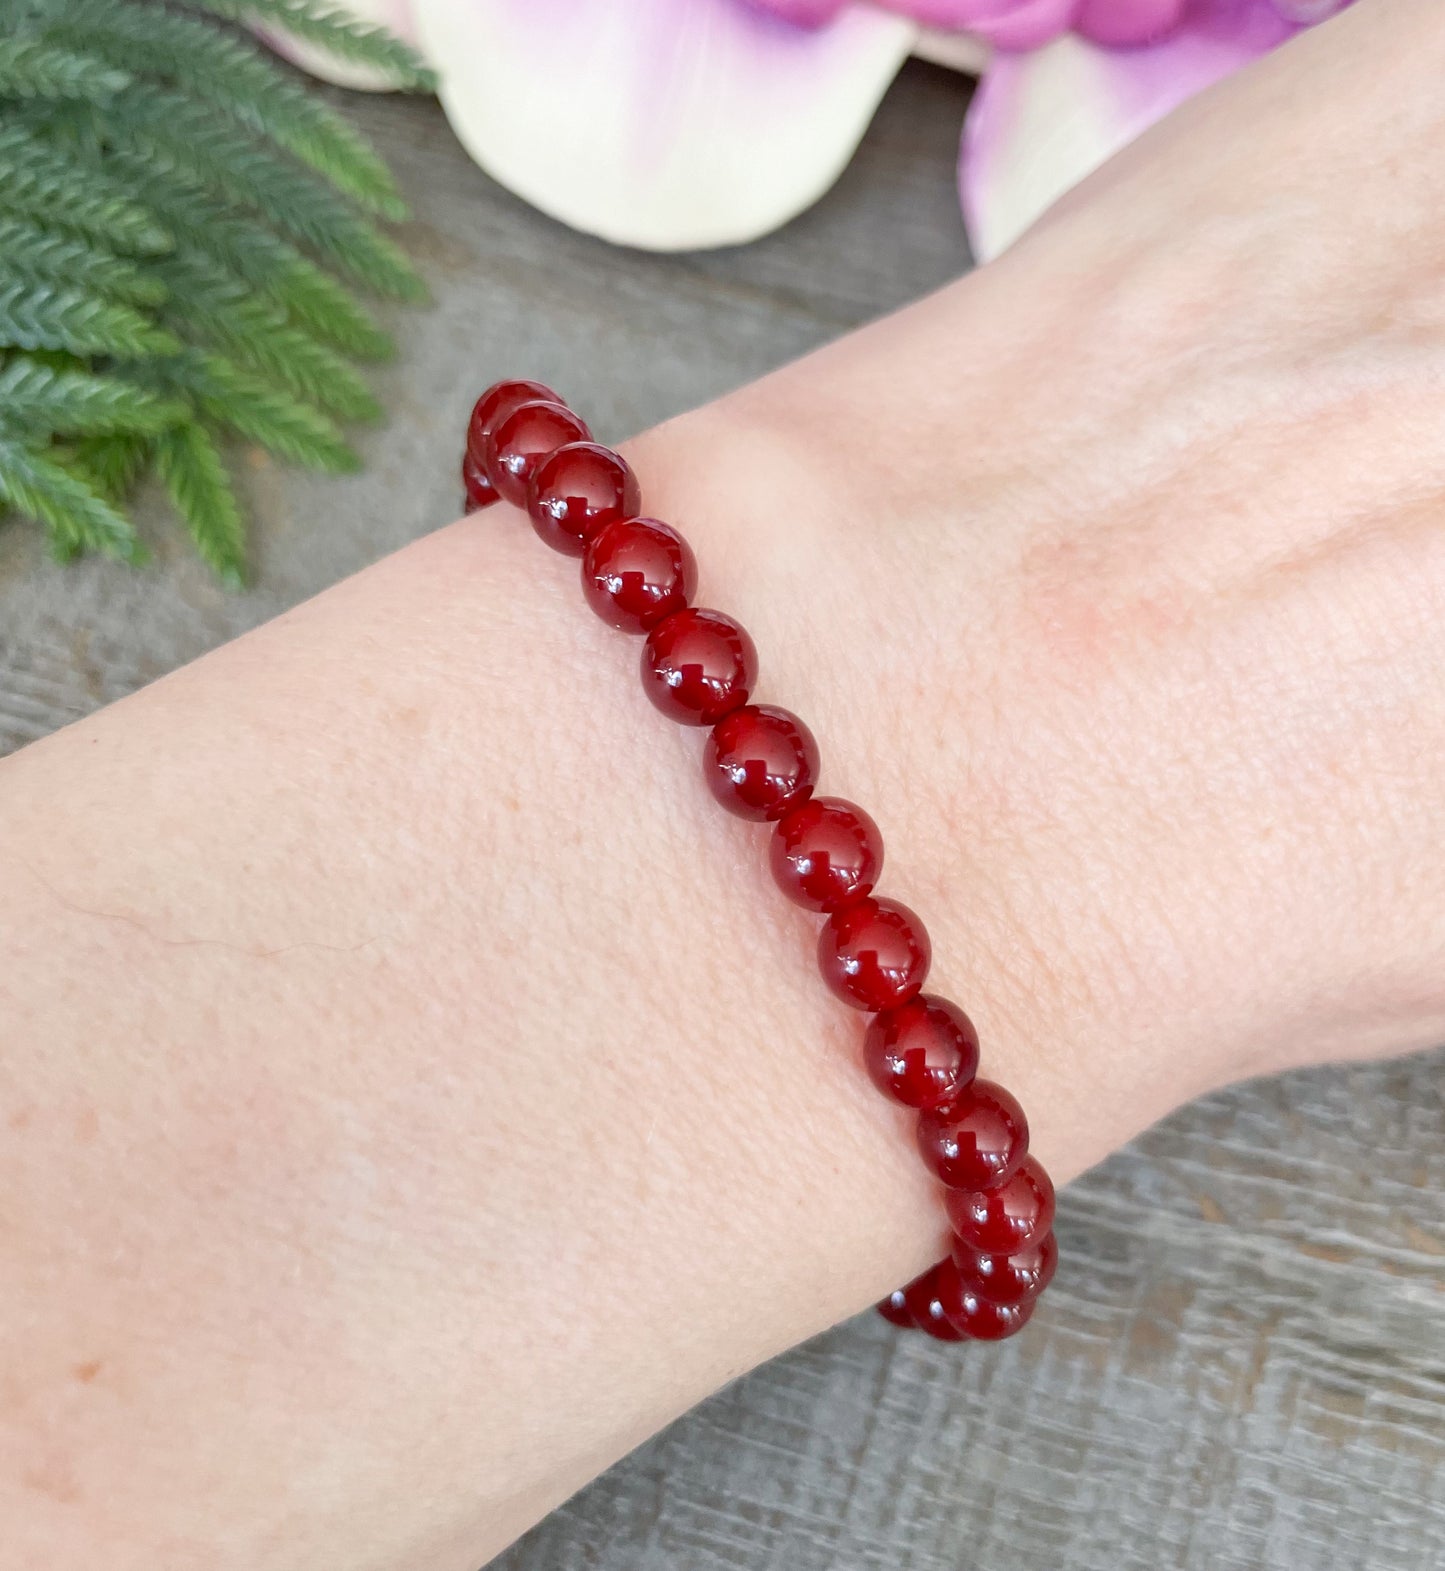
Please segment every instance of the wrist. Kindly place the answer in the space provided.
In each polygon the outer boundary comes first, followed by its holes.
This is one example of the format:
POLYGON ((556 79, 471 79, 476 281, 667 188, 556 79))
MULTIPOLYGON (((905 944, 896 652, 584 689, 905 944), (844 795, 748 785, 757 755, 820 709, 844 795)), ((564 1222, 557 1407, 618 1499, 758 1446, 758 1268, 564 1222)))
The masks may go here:
MULTIPOLYGON (((1104 778, 1051 772, 1058 673, 1045 626, 1021 611, 1017 488, 999 473, 974 473, 965 455, 923 454, 936 479, 924 494, 947 499, 922 516, 891 475, 903 445, 896 409, 834 408, 825 427, 806 417, 814 389, 837 383, 807 362, 733 398, 651 432, 630 447, 650 508, 679 523, 706 563, 700 599, 735 610, 763 651, 758 697, 806 713, 823 750, 820 790, 870 804, 889 850, 879 890, 916 906, 935 940, 931 985, 958 999, 980 1025, 986 1074, 998 1073, 1029 1107, 1039 1154, 1062 1183, 1187 1099, 1236 1077, 1231 1039, 1199 1028, 1219 1003, 1131 946, 1114 909, 1130 897, 1107 872, 1114 845, 1104 778), (1187 1036, 1200 1050, 1181 1055, 1167 1046, 1187 1036)), ((879 350, 905 379, 908 365, 892 340, 879 350)), ((1153 943, 1169 921, 1140 920, 1153 943)))

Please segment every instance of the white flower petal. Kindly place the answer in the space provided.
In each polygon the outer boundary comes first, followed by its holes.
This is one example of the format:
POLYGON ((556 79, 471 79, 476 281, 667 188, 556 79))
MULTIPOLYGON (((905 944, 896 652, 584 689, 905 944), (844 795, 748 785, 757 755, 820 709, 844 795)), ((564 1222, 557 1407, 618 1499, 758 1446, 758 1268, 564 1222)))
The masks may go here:
POLYGON ((569 225, 613 241, 656 250, 680 250, 744 242, 774 229, 814 202, 842 171, 917 33, 911 22, 860 5, 818 29, 798 28, 738 0, 414 0, 421 48, 442 74, 441 98, 455 132, 479 164, 518 195, 569 225))
POLYGON ((935 29, 924 29, 914 44, 914 54, 921 59, 967 75, 978 76, 985 70, 992 56, 992 46, 974 34, 963 32, 952 32, 935 29))
POLYGON ((984 262, 1004 250, 1052 204, 1171 109, 1290 36, 1294 29, 1268 6, 1215 5, 1205 5, 1173 35, 1151 46, 1126 49, 1101 48, 1074 36, 1064 36, 1031 54, 996 54, 970 106, 965 125, 960 164, 960 188, 966 224, 976 259, 984 262))

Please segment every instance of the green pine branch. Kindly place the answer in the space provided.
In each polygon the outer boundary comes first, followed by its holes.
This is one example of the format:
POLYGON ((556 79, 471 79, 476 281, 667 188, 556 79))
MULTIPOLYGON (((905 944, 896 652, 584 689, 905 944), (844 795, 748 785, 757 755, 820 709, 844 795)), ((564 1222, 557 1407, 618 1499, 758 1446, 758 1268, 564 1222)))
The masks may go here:
POLYGON ((132 79, 128 72, 89 53, 72 50, 51 42, 23 36, 0 36, 0 97, 58 99, 104 100, 125 89, 132 79))
MULTIPOLYGON (((289 158, 272 152, 203 104, 169 90, 151 87, 121 96, 102 111, 86 105, 100 152, 91 156, 106 163, 115 151, 125 151, 153 163, 168 162, 176 171, 252 213, 376 293, 399 299, 421 299, 426 289, 402 252, 342 196, 289 158)), ((77 107, 36 104, 15 111, 35 131, 75 130, 77 107)))
POLYGON ((395 298, 419 298, 421 280, 373 219, 402 217, 404 208, 388 170, 363 136, 250 43, 194 13, 201 10, 260 28, 282 26, 351 60, 426 86, 430 79, 410 50, 320 0, 193 0, 190 13, 165 0, 0 0, 0 507, 40 521, 59 556, 98 550, 134 563, 144 554, 123 508, 131 491, 147 472, 161 479, 203 559, 228 583, 241 582, 246 529, 216 435, 230 431, 286 460, 337 473, 358 467, 337 421, 374 417, 379 407, 354 362, 388 356, 393 346, 352 286, 395 298))
POLYGON ((215 196, 169 160, 116 151, 107 162, 181 243, 210 257, 286 311, 289 319, 355 358, 381 360, 394 354, 394 345, 363 306, 339 280, 306 257, 290 243, 259 225, 241 209, 215 196))
POLYGON ((284 311, 255 298, 245 285, 209 259, 194 252, 182 252, 157 262, 157 271, 169 294, 161 318, 178 328, 187 323, 194 334, 296 394, 346 420, 378 419, 381 409, 366 383, 345 361, 306 332, 286 322, 284 311))
POLYGON ((192 423, 168 431, 153 444, 156 469, 200 554, 225 583, 238 588, 244 581, 245 529, 238 503, 220 454, 212 438, 202 426, 192 423))
POLYGON ((117 5, 114 0, 68 0, 59 18, 46 24, 44 36, 68 47, 87 49, 123 73, 160 80, 221 109, 251 129, 279 144, 369 209, 392 221, 406 217, 406 209, 388 169, 367 141, 325 103, 284 74, 278 66, 250 46, 195 17, 149 5, 117 5))
POLYGON ((181 346, 174 337, 128 305, 83 291, 59 288, 10 273, 0 257, 0 344, 31 350, 62 350, 75 355, 108 355, 127 359, 174 352, 181 346))
POLYGON ((427 92, 435 91, 437 78, 412 48, 376 26, 360 21, 325 0, 189 0, 194 5, 232 22, 278 27, 350 64, 368 67, 386 76, 390 83, 400 89, 427 92))
POLYGON ((19 123, 0 126, 0 214, 30 218, 61 230, 77 233, 125 254, 154 254, 168 249, 170 238, 143 205, 127 196, 123 186, 66 149, 52 145, 19 123))
POLYGON ((265 215, 271 224, 377 293, 401 299, 420 299, 425 288, 400 249, 335 192, 300 167, 271 152, 209 111, 205 106, 163 89, 129 95, 117 101, 106 122, 109 145, 156 150, 239 204, 265 215))
POLYGON ((133 259, 122 257, 90 240, 50 230, 32 220, 0 216, 0 255, 9 271, 52 286, 67 286, 111 297, 137 307, 154 306, 165 298, 165 287, 158 278, 146 274, 133 259))
POLYGON ((55 553, 66 558, 92 549, 127 561, 134 560, 138 545, 133 527, 123 515, 80 476, 40 450, 10 438, 0 437, 0 501, 46 525, 55 553))
POLYGON ((125 501, 152 461, 152 442, 148 437, 131 432, 116 432, 83 438, 67 448, 69 467, 86 481, 92 489, 117 506, 125 501))
POLYGON ((149 392, 123 380, 83 370, 59 370, 32 356, 18 356, 0 370, 0 428, 22 436, 79 436, 123 432, 153 436, 187 419, 186 405, 149 392))
POLYGON ((283 458, 304 466, 334 473, 354 472, 360 462, 335 423, 323 412, 223 356, 206 351, 148 365, 140 374, 158 374, 163 387, 193 396, 197 409, 207 418, 283 458))

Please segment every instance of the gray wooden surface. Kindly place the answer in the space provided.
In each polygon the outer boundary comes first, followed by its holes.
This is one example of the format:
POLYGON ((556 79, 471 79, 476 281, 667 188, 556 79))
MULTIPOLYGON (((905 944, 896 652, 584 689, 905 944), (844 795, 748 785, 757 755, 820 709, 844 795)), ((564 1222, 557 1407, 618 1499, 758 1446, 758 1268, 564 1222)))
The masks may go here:
MULTIPOLYGON (((1243 1088, 1187 1109, 1071 1188, 1060 1205, 1065 1269, 1027 1337, 998 1349, 951 1350, 896 1335, 871 1317, 836 1330, 706 1403, 563 1508, 502 1559, 506 1571, 808 1571, 881 1567, 925 1571, 1201 1571, 1205 1568, 1445 1569, 1445 1060, 1438 1054, 1397 1065, 1303 1075, 1243 1088)), ((399 319, 406 349, 378 380, 393 421, 362 438, 369 468, 354 480, 323 482, 242 457, 256 523, 257 588, 241 597, 217 591, 154 507, 145 510, 157 565, 139 575, 103 563, 57 569, 28 529, 0 527, 0 752, 14 747, 130 690, 455 514, 457 433, 474 390, 501 373, 537 374, 577 398, 609 439, 702 400, 949 278, 964 262, 950 175, 964 88, 955 78, 918 66, 904 74, 842 186, 786 232, 740 252, 666 259, 619 252, 561 230, 494 187, 460 154, 431 104, 350 100, 395 163, 418 214, 408 237, 435 290, 435 308, 399 319)))

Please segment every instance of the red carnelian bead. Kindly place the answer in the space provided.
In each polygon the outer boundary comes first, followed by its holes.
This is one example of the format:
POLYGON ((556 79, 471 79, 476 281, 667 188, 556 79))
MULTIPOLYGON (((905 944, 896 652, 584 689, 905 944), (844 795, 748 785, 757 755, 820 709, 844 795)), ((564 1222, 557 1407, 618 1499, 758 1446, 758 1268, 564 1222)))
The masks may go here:
POLYGON ((932 1319, 918 1328, 936 1340, 947 1342, 960 1342, 968 1339, 968 1333, 946 1319, 932 1319))
POLYGON ((885 1320, 902 1329, 919 1329, 916 1321, 907 1305, 905 1289, 896 1289, 877 1305, 877 1311, 885 1320))
POLYGON ((1058 1245, 1051 1230, 1022 1250, 1009 1254, 975 1254, 965 1246, 955 1245, 954 1261, 968 1290, 991 1303, 1001 1305, 1016 1305, 1036 1299, 1052 1280, 1058 1263, 1058 1245))
POLYGON ((995 1189, 974 1193, 951 1191, 946 1197, 946 1210, 955 1233, 962 1246, 979 1254, 1007 1254, 1027 1247, 1051 1228, 1055 1213, 1055 1190, 1043 1166, 1031 1155, 1026 1157, 1013 1177, 995 1189))
POLYGON ((770 843, 770 864, 774 879, 785 894, 798 904, 814 911, 830 911, 868 894, 876 883, 883 861, 883 840, 876 824, 863 809, 839 797, 814 798, 789 813, 779 823, 770 843))
POLYGON ((1027 1154, 1028 1126, 1021 1106, 1009 1092, 991 1081, 975 1080, 954 1102, 920 1115, 917 1143, 927 1165, 950 1188, 976 1191, 997 1188, 1014 1176, 1027 1154))
POLYGON ((931 943, 919 918, 907 907, 898 902, 867 897, 832 913, 821 929, 817 955, 824 980, 836 995, 857 1009, 880 1010, 897 1006, 919 990, 926 976, 931 958, 931 943))
POLYGON ((586 543, 582 571, 582 588, 588 604, 610 626, 628 632, 643 633, 676 611, 684 609, 697 587, 697 562, 689 545, 672 526, 649 518, 633 518, 603 525, 586 543))
POLYGON ((581 418, 559 403, 536 401, 519 405, 490 429, 485 440, 485 471, 503 499, 517 506, 526 506, 529 482, 544 459, 566 444, 588 440, 590 433, 581 418))
POLYGON ((738 816, 755 821, 775 821, 810 796, 819 766, 819 753, 815 738, 803 722, 789 711, 773 706, 743 705, 720 720, 709 735, 704 752, 704 773, 713 794, 722 806, 738 816))
POLYGON ((463 455, 461 470, 464 492, 464 510, 468 513, 483 509, 499 500, 497 491, 469 452, 463 455))
POLYGON ((757 653, 751 637, 735 620, 719 612, 688 607, 669 616, 650 629, 641 662, 644 688, 657 709, 684 724, 712 725, 745 702, 758 673, 757 653))
POLYGON ((484 468, 486 463, 485 444, 487 435, 508 415, 523 403, 540 400, 560 404, 565 403, 553 390, 540 382, 528 380, 506 380, 494 384, 483 393, 474 405, 468 422, 467 451, 477 468, 484 468))
POLYGON ((1005 1306, 992 1303, 965 1288, 959 1297, 956 1311, 950 1317, 950 1322, 966 1337, 977 1340, 994 1341, 1008 1337, 1023 1329, 1030 1319, 1037 1304, 1033 1299, 1018 1305, 1005 1306))
POLYGON ((913 1325, 940 1340, 955 1341, 963 1337, 951 1323, 945 1311, 942 1293, 946 1282, 950 1284, 957 1278, 956 1268, 951 1259, 945 1258, 913 1280, 901 1290, 904 1310, 911 1316, 913 1325))
POLYGON ((956 1098, 973 1079, 979 1063, 979 1036, 966 1014, 952 1002, 934 995, 921 995, 875 1016, 865 1032, 864 1064, 878 1088, 905 1106, 930 1110, 956 1098))
POLYGON ((594 442, 571 442, 542 459, 530 481, 526 506, 535 531, 546 544, 567 555, 582 556, 588 539, 606 524, 636 515, 641 505, 640 485, 632 469, 620 455, 594 442))

